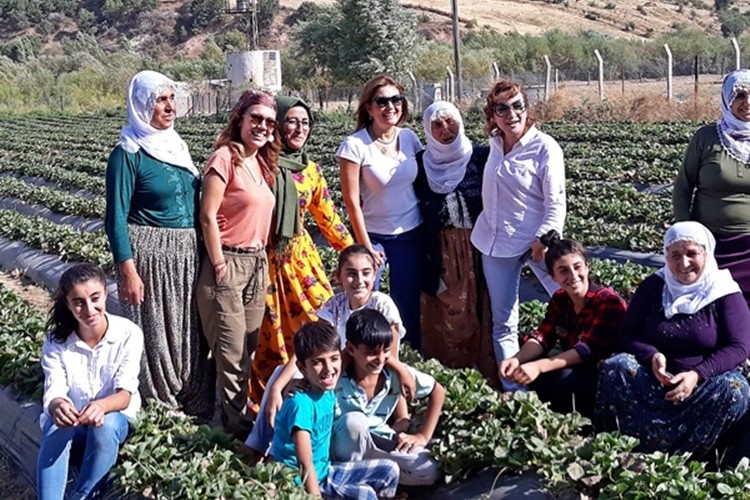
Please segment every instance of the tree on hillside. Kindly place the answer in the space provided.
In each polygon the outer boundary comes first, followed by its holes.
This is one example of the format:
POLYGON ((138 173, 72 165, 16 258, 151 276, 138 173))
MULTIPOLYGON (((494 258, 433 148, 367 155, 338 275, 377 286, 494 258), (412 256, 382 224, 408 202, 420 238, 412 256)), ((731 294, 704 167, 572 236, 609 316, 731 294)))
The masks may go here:
POLYGON ((326 74, 334 81, 359 85, 375 74, 386 72, 402 78, 415 62, 421 46, 416 32, 417 22, 414 14, 401 6, 398 0, 337 0, 336 4, 313 13, 308 21, 301 23, 295 33, 296 55, 311 64, 309 73, 326 74))

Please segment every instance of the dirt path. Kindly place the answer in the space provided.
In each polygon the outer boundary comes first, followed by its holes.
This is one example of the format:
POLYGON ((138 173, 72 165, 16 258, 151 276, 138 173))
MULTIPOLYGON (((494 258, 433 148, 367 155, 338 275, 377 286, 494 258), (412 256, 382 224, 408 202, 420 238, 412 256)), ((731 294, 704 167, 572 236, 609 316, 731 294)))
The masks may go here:
POLYGON ((24 481, 16 472, 14 466, 7 457, 0 455, 0 497, 7 499, 22 500, 30 500, 35 498, 35 489, 24 481))
POLYGON ((12 273, 0 272, 0 283, 5 286, 18 296, 44 312, 48 311, 51 294, 45 289, 35 285, 29 280, 22 275, 12 273))

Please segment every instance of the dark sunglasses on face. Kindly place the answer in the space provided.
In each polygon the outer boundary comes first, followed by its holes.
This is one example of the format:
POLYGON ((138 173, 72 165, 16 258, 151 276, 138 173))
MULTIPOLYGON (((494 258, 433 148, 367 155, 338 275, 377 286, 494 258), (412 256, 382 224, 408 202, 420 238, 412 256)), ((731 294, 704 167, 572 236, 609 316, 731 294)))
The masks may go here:
POLYGON ((518 112, 519 114, 523 113, 526 109, 526 104, 523 100, 519 100, 514 102, 509 105, 504 103, 497 103, 494 107, 494 112, 496 116, 500 117, 504 117, 508 115, 512 110, 518 112))
POLYGON ((269 129, 274 129, 277 123, 275 119, 266 117, 262 115, 254 113, 247 113, 251 121, 252 127, 257 127, 265 122, 265 126, 269 129))
POLYGON ((405 96, 402 94, 398 94, 388 97, 381 96, 371 99, 378 107, 383 108, 387 106, 389 102, 393 104, 394 107, 400 107, 405 99, 405 96))

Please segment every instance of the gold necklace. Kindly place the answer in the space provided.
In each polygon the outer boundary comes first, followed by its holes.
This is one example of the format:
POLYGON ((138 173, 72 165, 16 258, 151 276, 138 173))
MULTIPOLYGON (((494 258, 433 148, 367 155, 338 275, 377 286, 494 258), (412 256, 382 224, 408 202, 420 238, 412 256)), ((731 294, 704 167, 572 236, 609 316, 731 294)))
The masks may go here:
POLYGON ((374 133, 371 127, 369 127, 368 132, 376 145, 382 154, 386 156, 393 157, 393 154, 388 154, 390 150, 389 146, 395 142, 398 137, 398 132, 396 131, 391 139, 386 141, 379 137, 375 137, 374 133))

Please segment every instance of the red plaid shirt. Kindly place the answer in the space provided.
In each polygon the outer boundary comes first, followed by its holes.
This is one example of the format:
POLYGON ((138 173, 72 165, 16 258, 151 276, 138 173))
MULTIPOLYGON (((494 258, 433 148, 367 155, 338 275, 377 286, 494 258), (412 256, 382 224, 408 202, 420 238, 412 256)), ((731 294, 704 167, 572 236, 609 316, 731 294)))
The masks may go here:
POLYGON ((617 346, 617 337, 627 305, 625 301, 612 289, 591 283, 587 292, 584 305, 579 314, 575 313, 572 299, 562 290, 558 290, 552 297, 541 325, 533 332, 525 336, 524 342, 532 338, 539 342, 548 353, 559 339, 563 351, 575 348, 583 360, 597 361, 606 358, 614 352, 617 346))

